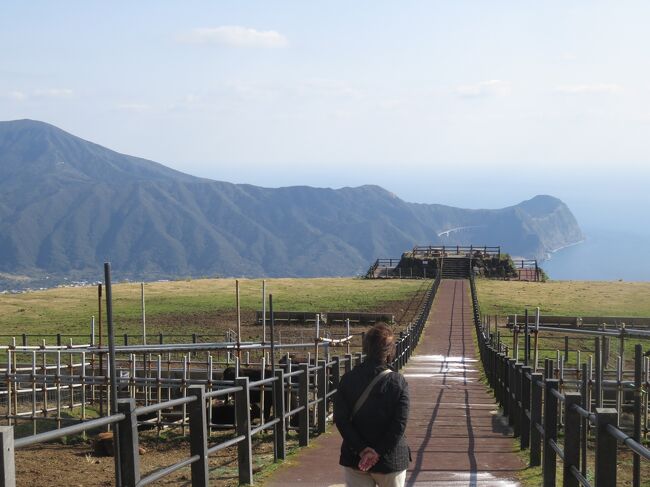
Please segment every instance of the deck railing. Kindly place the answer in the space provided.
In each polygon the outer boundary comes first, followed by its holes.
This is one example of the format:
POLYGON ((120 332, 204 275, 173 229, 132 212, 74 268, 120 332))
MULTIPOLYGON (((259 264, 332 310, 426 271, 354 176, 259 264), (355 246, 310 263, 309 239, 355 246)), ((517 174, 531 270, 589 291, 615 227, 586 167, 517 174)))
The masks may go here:
POLYGON ((464 256, 471 257, 484 256, 500 257, 501 253, 500 246, 476 246, 472 245, 468 246, 434 246, 428 245, 430 246, 415 246, 412 251, 414 256, 430 256, 435 257, 458 256, 464 256))

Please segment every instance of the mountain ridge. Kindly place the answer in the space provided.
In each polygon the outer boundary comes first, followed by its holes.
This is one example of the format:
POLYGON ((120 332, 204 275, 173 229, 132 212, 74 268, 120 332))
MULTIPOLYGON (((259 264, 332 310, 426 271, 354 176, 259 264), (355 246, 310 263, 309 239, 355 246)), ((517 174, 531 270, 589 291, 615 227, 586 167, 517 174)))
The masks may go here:
POLYGON ((554 196, 540 195, 513 206, 494 210, 456 208, 444 205, 408 203, 380 186, 372 185, 334 189, 303 186, 270 188, 216 181, 192 176, 148 160, 119 153, 77 137, 45 122, 25 120, 0 123, 0 273, 94 276, 102 262, 111 259, 118 276, 145 278, 216 275, 279 276, 352 275, 362 273, 376 257, 397 256, 415 244, 499 244, 515 255, 541 258, 550 250, 582 239, 582 232, 567 206, 554 196), (453 227, 475 227, 439 239, 438 233, 453 227))

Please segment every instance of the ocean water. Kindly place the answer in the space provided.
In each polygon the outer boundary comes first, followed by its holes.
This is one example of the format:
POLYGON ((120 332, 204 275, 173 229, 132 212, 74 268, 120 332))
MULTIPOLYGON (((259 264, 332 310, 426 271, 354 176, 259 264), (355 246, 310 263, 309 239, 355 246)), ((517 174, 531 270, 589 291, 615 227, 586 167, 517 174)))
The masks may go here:
POLYGON ((602 229, 585 229, 586 240, 581 243, 558 251, 552 254, 551 259, 545 261, 540 264, 552 280, 612 280, 635 281, 650 281, 650 235, 644 235, 625 233, 602 229))

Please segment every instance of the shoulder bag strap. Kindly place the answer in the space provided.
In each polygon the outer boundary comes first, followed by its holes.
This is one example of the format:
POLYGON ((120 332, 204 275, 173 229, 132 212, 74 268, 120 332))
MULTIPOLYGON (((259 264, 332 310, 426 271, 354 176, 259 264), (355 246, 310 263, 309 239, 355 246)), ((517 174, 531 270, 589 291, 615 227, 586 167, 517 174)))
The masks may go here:
POLYGON ((373 388, 380 380, 392 371, 389 369, 385 369, 375 376, 365 389, 362 394, 356 402, 350 417, 351 420, 366 401, 370 393, 373 388))

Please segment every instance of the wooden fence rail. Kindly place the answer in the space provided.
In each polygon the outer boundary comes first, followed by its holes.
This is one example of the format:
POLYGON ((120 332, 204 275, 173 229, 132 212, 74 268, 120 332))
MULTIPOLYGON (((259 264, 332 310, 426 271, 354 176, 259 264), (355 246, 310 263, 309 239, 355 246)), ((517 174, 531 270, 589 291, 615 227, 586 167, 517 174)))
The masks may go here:
POLYGON ((641 345, 635 345, 635 376, 632 388, 634 392, 633 415, 633 426, 631 434, 624 432, 618 425, 618 412, 616 408, 602 407, 602 377, 592 382, 587 372, 587 364, 583 364, 581 377, 576 391, 560 392, 560 381, 554 377, 555 366, 553 359, 545 359, 542 374, 528 364, 527 354, 524 362, 511 358, 482 319, 474 279, 471 275, 470 282, 473 305, 473 314, 482 362, 489 383, 504 414, 513 428, 515 436, 520 438, 520 448, 529 450, 531 467, 542 465, 543 485, 549 487, 556 485, 556 463, 558 459, 563 462, 562 477, 562 486, 615 486, 617 477, 617 455, 619 441, 633 453, 633 487, 642 486, 640 469, 641 461, 650 461, 650 450, 642 444, 641 432, 645 420, 642 416, 642 396, 649 393, 643 382, 643 351, 641 345), (595 437, 594 484, 589 482, 587 455, 588 437, 591 432, 595 437), (558 441, 558 431, 563 423, 564 441, 562 447, 558 441))
MULTIPOLYGON (((0 426, 0 487, 15 487, 15 449, 58 439, 64 436, 79 434, 100 426, 113 425, 120 453, 120 462, 116 466, 115 477, 119 487, 131 487, 147 485, 187 466, 191 467, 191 485, 204 487, 209 485, 208 459, 211 454, 228 447, 237 445, 239 478, 240 484, 253 484, 253 459, 251 437, 265 430, 273 430, 274 458, 280 460, 285 459, 287 424, 293 416, 298 416, 298 434, 300 447, 308 445, 310 432, 317 434, 325 431, 329 408, 338 387, 342 366, 345 373, 364 359, 363 353, 349 354, 318 360, 316 364, 303 363, 298 365, 297 370, 275 370, 273 377, 251 382, 248 377, 239 377, 230 382, 223 381, 211 391, 206 391, 205 384, 190 385, 183 397, 149 405, 138 406, 133 397, 118 400, 118 411, 113 414, 56 430, 15 439, 13 426, 0 426), (138 417, 176 407, 188 408, 190 449, 188 456, 180 462, 159 469, 141 478, 139 459, 138 417), (235 414, 235 437, 209 446, 211 424, 206 413, 210 399, 234 394, 235 414), (262 391, 266 389, 273 395, 273 416, 254 425, 250 413, 251 391, 262 391), (286 389, 297 391, 298 402, 295 408, 285 402, 286 389)), ((396 354, 392 365, 397 371, 406 364, 419 340, 440 282, 439 277, 429 290, 415 321, 409 325, 396 342, 396 354)))

